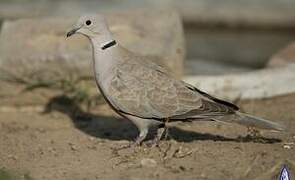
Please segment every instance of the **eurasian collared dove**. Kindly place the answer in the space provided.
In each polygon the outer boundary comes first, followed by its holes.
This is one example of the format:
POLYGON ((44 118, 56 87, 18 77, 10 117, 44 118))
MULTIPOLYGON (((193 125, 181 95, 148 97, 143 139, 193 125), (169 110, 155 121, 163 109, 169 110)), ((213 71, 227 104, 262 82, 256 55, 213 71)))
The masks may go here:
POLYGON ((177 121, 188 121, 211 120, 226 122, 232 122, 251 127, 273 130, 283 130, 282 126, 276 123, 256 117, 240 112, 238 107, 231 103, 216 98, 180 80, 174 78, 162 67, 154 63, 152 59, 138 55, 124 48, 114 40, 106 21, 102 15, 93 15, 89 16, 82 16, 72 30, 67 33, 67 37, 77 33, 85 35, 91 42, 93 49, 93 66, 95 74, 95 78, 97 86, 103 96, 112 109, 120 115, 130 120, 136 125, 140 133, 135 143, 139 144, 145 139, 149 129, 152 126, 165 127, 166 123, 177 121))

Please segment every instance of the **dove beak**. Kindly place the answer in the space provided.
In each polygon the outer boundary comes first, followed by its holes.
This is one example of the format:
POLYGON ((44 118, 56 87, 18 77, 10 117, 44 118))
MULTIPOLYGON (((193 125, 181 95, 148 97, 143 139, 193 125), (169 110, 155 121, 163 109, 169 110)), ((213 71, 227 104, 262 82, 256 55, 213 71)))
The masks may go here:
POLYGON ((69 37, 76 33, 80 28, 75 28, 71 30, 66 34, 66 37, 69 37))

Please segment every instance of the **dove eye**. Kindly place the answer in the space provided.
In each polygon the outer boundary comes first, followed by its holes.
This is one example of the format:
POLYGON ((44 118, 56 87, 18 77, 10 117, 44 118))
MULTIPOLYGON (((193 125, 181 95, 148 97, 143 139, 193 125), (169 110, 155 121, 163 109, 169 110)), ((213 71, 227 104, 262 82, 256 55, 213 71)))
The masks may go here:
POLYGON ((87 20, 85 24, 88 26, 91 25, 92 22, 89 20, 87 20))

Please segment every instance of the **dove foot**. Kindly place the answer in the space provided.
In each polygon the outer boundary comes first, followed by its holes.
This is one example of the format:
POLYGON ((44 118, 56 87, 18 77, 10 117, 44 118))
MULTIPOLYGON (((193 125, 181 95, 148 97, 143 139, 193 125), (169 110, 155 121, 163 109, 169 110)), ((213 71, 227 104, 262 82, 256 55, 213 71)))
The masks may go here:
POLYGON ((157 134, 154 139, 148 142, 147 143, 148 146, 153 147, 158 147, 160 142, 162 138, 165 140, 167 139, 168 135, 168 128, 169 127, 165 126, 161 128, 160 127, 157 131, 157 134))
POLYGON ((140 146, 145 138, 146 138, 147 134, 147 130, 145 133, 145 131, 141 131, 143 132, 140 132, 140 134, 136 139, 134 143, 132 143, 132 146, 140 146))

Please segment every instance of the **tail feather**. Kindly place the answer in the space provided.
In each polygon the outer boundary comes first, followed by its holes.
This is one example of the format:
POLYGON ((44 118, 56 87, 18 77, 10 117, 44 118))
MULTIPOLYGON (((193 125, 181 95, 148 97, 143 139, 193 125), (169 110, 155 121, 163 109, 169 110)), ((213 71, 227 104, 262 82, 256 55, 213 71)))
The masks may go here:
POLYGON ((244 113, 239 112, 237 111, 233 118, 230 118, 230 120, 225 117, 221 119, 218 120, 220 121, 229 122, 233 122, 238 124, 250 127, 255 127, 257 128, 270 130, 281 131, 285 130, 285 127, 277 123, 266 120, 262 118, 251 115, 244 113))

